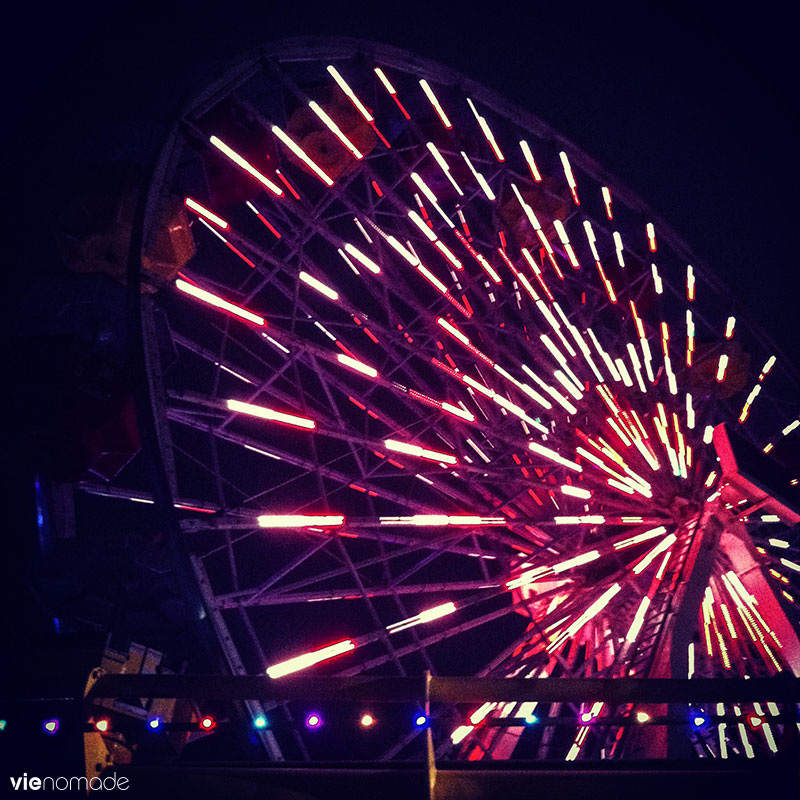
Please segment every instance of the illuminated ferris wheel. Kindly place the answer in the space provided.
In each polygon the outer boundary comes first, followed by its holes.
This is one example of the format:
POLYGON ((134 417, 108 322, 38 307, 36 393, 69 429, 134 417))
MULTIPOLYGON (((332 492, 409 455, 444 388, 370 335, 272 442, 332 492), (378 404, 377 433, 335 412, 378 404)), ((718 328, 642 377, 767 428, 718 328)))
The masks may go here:
MULTIPOLYGON (((169 138, 150 191, 144 231, 143 279, 157 290, 151 310, 150 378, 163 449, 185 541, 220 640, 234 673, 415 675, 424 672, 505 677, 719 677, 800 672, 796 604, 798 598, 797 477, 774 461, 799 426, 796 375, 763 334, 749 326, 723 285, 639 199, 542 122, 458 73, 396 49, 350 40, 292 40, 251 54, 188 105, 169 138)), ((619 755, 645 745, 623 727, 601 723, 610 712, 599 703, 574 709, 575 726, 531 734, 526 722, 559 706, 486 702, 445 723, 438 750, 471 758, 505 758, 521 752, 568 759, 619 755)), ((765 720, 758 730, 713 725, 694 734, 695 750, 705 756, 775 750, 779 727, 768 720, 776 708, 756 705, 700 712, 755 714, 765 720)), ((270 732, 267 745, 274 759, 307 736, 300 723, 289 738, 270 732)), ((383 755, 401 755, 417 733, 400 732, 383 755)), ((116 494, 146 500, 121 486, 116 494)))

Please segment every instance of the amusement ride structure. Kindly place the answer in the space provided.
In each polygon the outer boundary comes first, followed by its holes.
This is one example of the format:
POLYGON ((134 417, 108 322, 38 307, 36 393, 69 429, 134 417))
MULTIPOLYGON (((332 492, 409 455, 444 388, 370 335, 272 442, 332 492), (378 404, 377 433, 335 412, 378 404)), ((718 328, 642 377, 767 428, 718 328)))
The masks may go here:
MULTIPOLYGON (((540 120, 458 73, 403 51, 359 40, 288 40, 249 54, 185 107, 162 152, 140 218, 142 317, 150 394, 168 495, 204 604, 233 675, 416 676, 424 673, 504 678, 759 678, 800 673, 797 602, 800 596, 798 469, 789 452, 799 426, 797 374, 715 275, 640 199, 540 120)), ((431 724, 435 754, 474 760, 522 757, 577 760, 679 752, 674 737, 630 725, 676 712, 666 705, 508 701, 463 706, 384 738, 378 758, 403 758, 431 724)), ((775 702, 694 705, 683 739, 697 756, 711 758, 777 753, 786 726, 775 702)), ((283 721, 257 733, 271 759, 317 756, 314 729, 299 707, 253 700, 246 713, 283 721)), ((84 482, 82 489, 126 502, 155 500, 122 473, 118 482, 84 482)))

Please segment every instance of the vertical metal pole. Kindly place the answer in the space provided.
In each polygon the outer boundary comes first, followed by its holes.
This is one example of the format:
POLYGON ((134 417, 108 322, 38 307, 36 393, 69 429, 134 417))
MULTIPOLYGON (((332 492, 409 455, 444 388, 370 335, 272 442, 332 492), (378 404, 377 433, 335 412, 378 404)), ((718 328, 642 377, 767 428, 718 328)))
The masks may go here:
POLYGON ((431 674, 430 670, 425 670, 425 689, 424 708, 426 717, 428 721, 426 732, 426 751, 427 767, 428 789, 428 800, 435 800, 436 769, 435 762, 435 758, 430 721, 430 692, 431 674))
MULTIPOLYGON (((246 675, 247 673, 221 612, 216 603, 207 574, 200 558, 192 554, 190 558, 204 602, 217 637, 230 669, 233 675, 246 675)), ((284 758, 274 734, 268 729, 255 731, 271 758, 275 761, 283 761, 284 758)), ((261 702, 256 700, 244 700, 249 713, 254 717, 265 713, 261 702)))

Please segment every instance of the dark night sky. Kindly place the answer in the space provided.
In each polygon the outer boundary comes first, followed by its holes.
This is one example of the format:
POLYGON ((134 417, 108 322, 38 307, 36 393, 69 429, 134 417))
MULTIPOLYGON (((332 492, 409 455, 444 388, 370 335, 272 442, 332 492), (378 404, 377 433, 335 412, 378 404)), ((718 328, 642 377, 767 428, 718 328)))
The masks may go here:
MULTIPOLYGON (((793 111, 798 73, 789 26, 763 4, 746 16, 736 16, 720 2, 689 9, 689 3, 658 3, 583 9, 556 10, 537 3, 512 12, 509 4, 486 3, 467 12, 467 4, 377 2, 346 6, 316 1, 277 4, 127 3, 66 4, 43 16, 33 3, 24 11, 29 20, 19 28, 19 43, 6 49, 14 67, 5 90, 23 150, 34 156, 20 175, 29 198, 24 209, 43 195, 58 198, 60 174, 98 120, 169 119, 200 65, 225 61, 248 47, 270 39, 306 34, 347 35, 386 42, 434 58, 505 94, 569 138, 640 195, 727 282, 789 355, 800 336, 795 258, 798 123, 793 111)), ((29 214, 21 229, 33 233, 29 214)))

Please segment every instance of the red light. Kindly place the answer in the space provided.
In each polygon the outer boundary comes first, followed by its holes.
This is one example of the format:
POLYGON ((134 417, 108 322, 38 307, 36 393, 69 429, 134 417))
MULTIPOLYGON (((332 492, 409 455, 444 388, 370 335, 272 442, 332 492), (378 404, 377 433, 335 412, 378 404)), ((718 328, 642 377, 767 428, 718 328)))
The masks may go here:
POLYGON ((376 721, 373 715, 369 713, 362 714, 360 721, 360 725, 365 728, 372 727, 376 721))
POLYGON ((204 730, 211 730, 215 728, 217 723, 214 717, 209 715, 201 717, 200 723, 200 727, 204 730))
POLYGON ((94 728, 99 732, 104 733, 109 730, 110 724, 108 719, 100 719, 94 722, 94 728))

